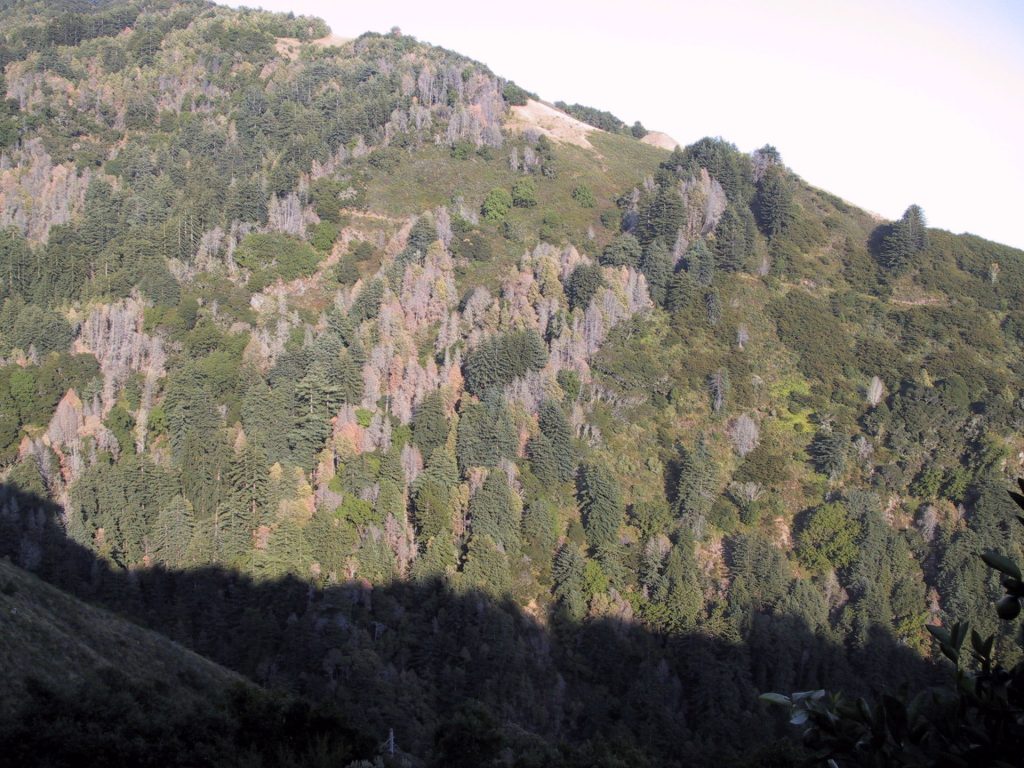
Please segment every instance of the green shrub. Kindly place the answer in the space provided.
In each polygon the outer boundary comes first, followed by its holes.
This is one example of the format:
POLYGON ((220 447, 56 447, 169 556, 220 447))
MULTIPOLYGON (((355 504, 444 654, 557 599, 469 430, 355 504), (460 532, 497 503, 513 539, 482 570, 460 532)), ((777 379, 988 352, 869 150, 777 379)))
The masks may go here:
POLYGON ((487 195, 481 207, 481 212, 485 219, 492 222, 500 222, 507 216, 513 205, 513 199, 511 194, 508 190, 501 188, 494 188, 487 195))
POLYGON ((512 106, 525 106, 530 98, 536 98, 536 95, 527 91, 510 80, 505 86, 503 90, 503 96, 506 102, 512 106))
MULTIPOLYGON (((572 194, 573 199, 583 208, 592 208, 597 204, 593 193, 588 186, 584 184, 580 184, 573 189, 572 194)), ((602 224, 603 222, 603 214, 602 216, 602 224)))
POLYGON ((237 264, 251 272, 249 288, 254 291, 260 291, 278 278, 287 281, 313 274, 319 262, 319 257, 309 244, 289 236, 276 233, 267 234, 250 234, 243 240, 235 251, 234 258, 237 264))
POLYGON ((314 227, 310 240, 311 244, 318 252, 327 253, 332 249, 333 244, 339 233, 339 228, 336 224, 329 221, 322 221, 314 227))
POLYGON ((511 194, 513 206, 519 208, 531 208, 537 206, 537 193, 536 186, 532 178, 525 177, 516 181, 513 185, 511 194))

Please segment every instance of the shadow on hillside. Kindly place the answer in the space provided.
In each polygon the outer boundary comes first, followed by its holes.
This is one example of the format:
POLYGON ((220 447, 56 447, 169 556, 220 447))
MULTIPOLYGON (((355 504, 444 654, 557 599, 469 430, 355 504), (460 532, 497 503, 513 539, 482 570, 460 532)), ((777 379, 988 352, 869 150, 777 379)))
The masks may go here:
POLYGON ((440 583, 346 584, 322 589, 293 577, 267 583, 213 566, 184 571, 111 569, 104 560, 64 536, 56 505, 0 484, 0 555, 83 599, 111 609, 265 685, 336 703, 351 726, 380 744, 392 730, 399 749, 438 766, 485 765, 495 755, 515 756, 515 765, 685 765, 689 764, 788 765, 787 746, 773 745, 785 725, 757 701, 757 693, 827 687, 868 694, 930 677, 936 670, 884 632, 874 631, 861 649, 848 651, 793 616, 753 613, 746 618, 745 642, 731 642, 699 633, 672 635, 653 634, 634 625, 606 619, 576 623, 557 618, 544 625, 508 601, 497 602, 481 593, 456 593, 440 583))

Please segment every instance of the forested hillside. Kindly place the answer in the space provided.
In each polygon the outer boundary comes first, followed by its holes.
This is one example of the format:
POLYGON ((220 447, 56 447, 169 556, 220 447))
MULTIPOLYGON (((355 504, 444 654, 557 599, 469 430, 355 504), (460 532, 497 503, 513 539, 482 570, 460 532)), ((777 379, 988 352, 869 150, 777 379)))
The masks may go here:
POLYGON ((1012 664, 1021 649, 989 608, 1002 590, 976 554, 989 548, 1020 558, 1022 537, 1005 490, 1024 458, 1024 252, 930 228, 917 205, 886 223, 802 181, 770 144, 750 154, 711 137, 670 153, 639 141, 647 131, 593 107, 544 105, 482 64, 394 31, 341 41, 320 20, 225 8, 197 0, 0 2, 0 553, 79 596, 105 605, 258 682, 332 703, 370 744, 393 739, 407 765, 682 765, 714 759, 766 765, 793 757, 757 693, 827 686, 874 693, 932 678, 935 650, 926 626, 968 620, 1012 664))

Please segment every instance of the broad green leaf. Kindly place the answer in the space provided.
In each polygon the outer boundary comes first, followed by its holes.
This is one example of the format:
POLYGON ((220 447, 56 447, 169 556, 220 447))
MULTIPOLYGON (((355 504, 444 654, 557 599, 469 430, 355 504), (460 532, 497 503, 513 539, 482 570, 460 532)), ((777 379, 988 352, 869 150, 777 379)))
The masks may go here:
POLYGON ((1011 576, 1019 580, 1021 579, 1021 572, 1015 563, 1008 558, 991 550, 982 553, 981 557, 989 567, 1011 576))

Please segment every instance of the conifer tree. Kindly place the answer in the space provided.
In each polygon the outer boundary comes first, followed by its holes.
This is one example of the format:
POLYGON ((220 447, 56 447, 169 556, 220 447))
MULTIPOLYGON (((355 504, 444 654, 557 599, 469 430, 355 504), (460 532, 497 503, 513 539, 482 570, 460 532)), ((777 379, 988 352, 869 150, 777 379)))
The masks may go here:
POLYGON ((189 429, 186 434, 181 452, 180 464, 182 493, 192 503, 199 516, 206 516, 216 505, 223 492, 222 475, 229 451, 218 429, 212 433, 204 433, 197 429, 189 429))
POLYGON ((716 227, 714 245, 717 267, 723 271, 734 272, 742 270, 746 264, 752 248, 746 223, 736 212, 735 208, 731 205, 726 208, 716 227))
POLYGON ((540 431, 550 442, 557 465, 557 476, 560 481, 567 481, 572 479, 575 469, 576 460, 572 440, 572 431, 561 407, 555 401, 547 400, 540 404, 538 418, 540 431))
POLYGON ((708 247, 705 241, 701 239, 694 242, 688 250, 685 257, 687 270, 698 285, 705 286, 710 286, 714 279, 716 270, 715 257, 708 247))
POLYGON ((849 452, 849 439, 847 435, 835 428, 823 428, 815 435, 808 449, 817 470, 833 479, 837 478, 844 472, 849 452))
POLYGON ((527 552, 533 560, 539 562, 543 556, 549 560, 552 552, 558 540, 558 522, 552 505, 540 499, 531 502, 530 506, 524 511, 523 520, 523 536, 529 548, 527 552))
POLYGON ((604 286, 604 277, 598 265, 579 264, 571 273, 565 283, 565 291, 572 309, 579 307, 585 309, 589 304, 600 288, 604 286))
POLYGON ((300 524, 292 516, 281 516, 272 527, 265 547, 255 549, 254 570, 259 577, 278 579, 288 574, 308 577, 312 554, 300 524))
POLYGON ((560 549, 555 557, 552 574, 555 582, 555 596, 563 607, 570 618, 577 620, 583 617, 587 609, 585 593, 585 562, 579 552, 571 543, 567 542, 560 549))
POLYGON ((422 542, 428 542, 434 538, 449 538, 452 530, 451 508, 452 502, 452 487, 444 482, 436 473, 431 473, 429 470, 418 478, 413 495, 413 517, 418 540, 422 542))
POLYGON ((344 570, 346 561, 354 549, 357 542, 357 533, 353 526, 333 511, 318 506, 304 532, 312 559, 320 565, 323 578, 333 574, 340 577, 344 570))
POLYGON ((427 582, 437 579, 443 579, 455 571, 458 561, 458 554, 451 537, 435 537, 428 540, 423 551, 413 562, 411 570, 412 577, 418 581, 427 582))
POLYGON ((269 465, 286 462, 291 455, 288 440, 289 430, 283 429, 281 425, 289 423, 292 419, 293 387, 289 384, 283 384, 273 388, 269 387, 261 377, 257 376, 250 384, 242 398, 241 409, 242 425, 249 443, 259 447, 264 454, 269 465))
POLYGON ((691 303, 697 291, 694 279, 688 271, 681 271, 674 274, 669 281, 666 293, 665 308, 671 313, 678 313, 686 309, 691 303))
POLYGON ((342 399, 341 388, 330 380, 324 367, 319 364, 313 364, 306 376, 297 383, 295 391, 298 409, 295 424, 289 437, 295 459, 300 466, 309 469, 312 465, 314 454, 322 448, 330 429, 330 419, 340 406, 342 399))
POLYGON ((227 469, 227 480, 239 505, 245 509, 246 518, 255 526, 262 522, 268 503, 268 485, 266 456, 259 447, 247 442, 233 459, 227 469))
POLYGON ((235 498, 231 497, 221 502, 214 511, 210 533, 213 544, 212 548, 219 561, 252 572, 253 564, 253 535, 256 525, 255 520, 249 516, 249 510, 235 498))
POLYGON ((683 632, 693 628, 703 607, 703 598, 697 566, 691 548, 684 544, 676 544, 669 553, 663 571, 658 578, 656 587, 652 591, 652 598, 658 602, 663 610, 655 614, 661 627, 670 632, 683 632))
POLYGON ((659 238, 652 241, 644 249, 638 266, 645 276, 647 280, 652 300, 659 305, 664 305, 673 268, 671 254, 663 239, 659 238))
POLYGON ((376 318, 379 312, 384 295, 384 284, 382 280, 375 278, 365 284, 353 303, 349 314, 354 323, 358 324, 366 320, 376 318))
POLYGON ((559 461, 551 442, 543 433, 531 437, 527 445, 527 455, 530 461, 530 467, 532 472, 543 485, 548 486, 559 482, 559 461))
POLYGON ((539 370, 547 363, 547 350, 541 337, 533 330, 521 330, 487 338, 467 356, 464 368, 465 381, 467 390, 479 396, 494 388, 503 386, 531 371, 539 370))
POLYGON ((674 512, 679 517, 684 517, 692 527, 700 527, 711 509, 716 493, 716 473, 705 441, 701 436, 692 452, 684 450, 681 458, 679 480, 674 512))
POLYGON ((468 543, 466 558, 462 573, 467 585, 479 588, 495 597, 507 594, 512 588, 512 579, 508 556, 490 536, 485 533, 473 535, 468 543))
POLYGON ((191 504, 183 497, 178 495, 158 513, 152 534, 152 545, 157 560, 173 567, 180 567, 185 564, 187 551, 191 541, 196 524, 194 511, 191 504))
POLYGON ((904 213, 900 220, 889 225, 881 241, 880 260, 885 269, 898 273, 904 270, 913 256, 927 247, 926 222, 922 209, 916 205, 911 205, 904 213))
POLYGON ((476 492, 470 500, 469 506, 473 535, 487 535, 509 553, 518 551, 521 545, 522 504, 514 490, 510 488, 503 472, 494 469, 488 475, 484 483, 476 492))
POLYGON ((764 234, 770 237, 775 237, 788 225, 792 218, 793 214, 792 192, 784 172, 780 167, 772 165, 766 171, 759 184, 756 200, 756 209, 758 222, 764 234))
POLYGON ((443 397, 440 391, 433 391, 424 398, 416 410, 413 420, 413 441, 420 449, 423 456, 430 457, 434 451, 445 443, 448 433, 448 424, 445 412, 443 397))
POLYGON ((376 529, 371 529, 364 537, 356 555, 357 565, 359 575, 374 584, 387 584, 393 580, 397 571, 397 565, 393 551, 388 546, 381 532, 376 529))
POLYGON ((624 521, 624 509, 617 481, 603 465, 590 463, 580 468, 578 496, 588 543, 595 550, 616 543, 619 528, 624 521))
POLYGON ((519 444, 513 423, 506 407, 500 396, 494 396, 481 403, 470 403, 463 408, 457 427, 456 446, 459 467, 464 473, 471 467, 485 467, 496 466, 500 458, 514 458, 519 444))
POLYGON ((601 255, 600 264, 608 266, 623 266, 638 267, 641 255, 641 246, 633 234, 625 233, 618 237, 605 247, 601 255))
POLYGON ((636 235, 641 244, 646 245, 657 238, 673 240, 685 221, 685 213, 682 198, 674 183, 661 186, 647 204, 641 206, 636 235))

